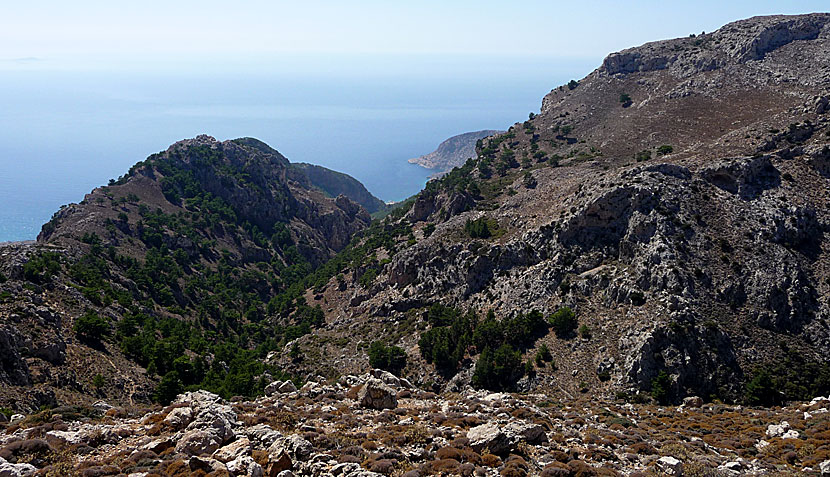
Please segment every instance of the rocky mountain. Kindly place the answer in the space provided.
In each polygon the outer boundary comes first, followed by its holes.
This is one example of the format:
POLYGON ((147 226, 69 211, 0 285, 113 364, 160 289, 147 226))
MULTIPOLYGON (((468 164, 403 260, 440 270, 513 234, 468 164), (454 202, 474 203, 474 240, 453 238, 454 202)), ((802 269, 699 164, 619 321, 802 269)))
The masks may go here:
POLYGON ((342 195, 359 204, 371 214, 387 210, 386 204, 367 190, 364 185, 349 175, 335 171, 316 165, 304 163, 292 163, 289 168, 289 173, 296 172, 292 178, 301 183, 306 183, 311 188, 316 188, 322 191, 329 197, 335 197, 342 195))
MULTIPOLYGON (((543 99, 541 113, 481 143, 475 159, 428 186, 390 226, 411 228, 411 233, 377 252, 378 261, 344 272, 346 286, 335 284, 307 299, 327 309, 327 327, 299 341, 312 346, 335 339, 346 325, 368 340, 379 339, 406 350, 410 363, 405 373, 416 382, 431 383, 435 391, 486 384, 500 364, 528 363, 526 372, 495 374, 514 384, 503 388, 553 394, 658 395, 668 403, 693 394, 709 399, 771 403, 825 393, 830 385, 830 314, 827 248, 830 129, 827 86, 830 79, 830 15, 754 17, 704 35, 652 43, 611 55, 589 76, 554 89, 543 99), (543 345, 556 365, 539 367, 532 364, 543 345), (434 315, 423 311, 437 303, 451 309, 434 315), (498 360, 494 350, 506 345, 498 360)), ((331 375, 337 369, 360 370, 360 343, 349 343, 324 350, 328 360, 313 360, 301 368, 331 375)))
POLYGON ((44 227, 36 243, 11 244, 0 247, 0 339, 3 343, 0 377, 4 384, 0 397, 4 406, 27 412, 45 405, 72 404, 98 397, 117 403, 148 402, 167 388, 172 395, 189 385, 205 386, 226 394, 248 394, 265 385, 260 378, 269 374, 260 360, 282 340, 304 334, 321 319, 322 311, 297 300, 313 270, 347 246, 355 233, 367 227, 371 219, 365 210, 342 194, 332 199, 310 185, 310 179, 290 169, 289 161, 264 143, 248 138, 220 142, 207 136, 181 141, 133 166, 126 175, 90 192, 81 203, 63 207, 44 227))
POLYGON ((276 151, 254 139, 219 142, 205 136, 181 142, 135 166, 128 174, 58 212, 35 243, 0 246, 0 399, 10 423, 0 438, 0 471, 13 475, 395 475, 759 475, 771 473, 830 474, 830 355, 830 92, 830 14, 750 18, 703 35, 651 43, 609 55, 596 71, 546 94, 540 113, 478 143, 474 157, 428 185, 421 193, 376 221, 345 195, 332 199, 276 151))
POLYGON ((419 165, 425 168, 434 170, 440 173, 448 171, 455 167, 458 167, 464 164, 466 160, 476 156, 476 142, 489 136, 503 132, 496 130, 480 130, 482 131, 469 132, 454 136, 444 141, 438 146, 436 150, 428 154, 415 158, 409 159, 408 162, 419 165))

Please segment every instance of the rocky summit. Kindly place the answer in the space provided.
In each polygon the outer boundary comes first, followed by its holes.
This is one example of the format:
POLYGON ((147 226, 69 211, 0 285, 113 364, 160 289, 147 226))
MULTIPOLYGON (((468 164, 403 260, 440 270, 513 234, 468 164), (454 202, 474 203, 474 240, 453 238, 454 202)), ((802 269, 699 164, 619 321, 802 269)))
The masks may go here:
POLYGON ((252 138, 220 142, 206 136, 184 141, 135 165, 127 174, 55 214, 34 244, 0 245, 0 414, 9 421, 0 440, 0 475, 365 475, 829 475, 830 467, 830 290, 830 14, 747 18, 710 33, 646 44, 609 55, 589 76, 555 88, 542 100, 540 113, 477 142, 472 157, 381 217, 371 221, 363 188, 338 175, 311 176, 308 167, 293 167, 279 152, 252 138))

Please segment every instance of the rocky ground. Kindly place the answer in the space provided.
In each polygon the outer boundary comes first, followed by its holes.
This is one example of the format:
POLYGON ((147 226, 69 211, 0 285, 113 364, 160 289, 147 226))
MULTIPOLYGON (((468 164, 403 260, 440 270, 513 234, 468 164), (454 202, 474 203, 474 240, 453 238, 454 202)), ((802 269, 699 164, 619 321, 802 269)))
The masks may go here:
POLYGON ((699 398, 687 398, 682 406, 668 407, 576 398, 568 402, 552 401, 546 395, 521 395, 471 390, 440 395, 415 389, 408 381, 379 370, 359 376, 347 375, 335 382, 309 381, 298 390, 291 382, 275 382, 267 388, 268 396, 251 401, 237 399, 227 402, 205 391, 183 393, 167 407, 150 410, 112 408, 101 401, 91 408, 65 407, 27 416, 14 415, 0 438, 0 476, 91 476, 126 475, 133 477, 194 475, 269 477, 299 475, 352 477, 440 475, 513 476, 669 475, 708 476, 762 475, 830 475, 830 396, 781 408, 766 409, 703 403, 699 398))

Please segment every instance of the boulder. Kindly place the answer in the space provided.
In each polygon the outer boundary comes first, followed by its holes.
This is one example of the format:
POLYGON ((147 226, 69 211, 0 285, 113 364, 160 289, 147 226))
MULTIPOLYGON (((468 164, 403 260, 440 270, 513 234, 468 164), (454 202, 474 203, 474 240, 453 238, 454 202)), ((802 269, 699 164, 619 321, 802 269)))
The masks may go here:
POLYGON ((490 423, 477 426, 472 428, 468 431, 466 436, 469 441, 469 444, 476 452, 481 453, 486 449, 491 453, 497 455, 506 455, 512 448, 512 444, 509 438, 500 428, 497 424, 490 423))
POLYGON ((513 446, 521 442, 526 442, 530 444, 541 444, 548 441, 544 427, 538 424, 530 423, 519 421, 513 421, 504 426, 503 431, 513 446))
POLYGON ((4 459, 0 457, 0 477, 28 477, 33 475, 37 470, 37 468, 30 464, 26 463, 22 463, 14 464, 10 463, 4 459))
POLYGON ((221 448, 214 452, 212 457, 220 462, 227 463, 235 460, 243 456, 250 456, 253 448, 249 439, 243 437, 221 448))
POLYGON ((397 407, 396 391, 392 388, 376 378, 369 378, 360 390, 358 394, 358 401, 361 407, 375 409, 393 409, 397 407))
POLYGON ((830 460, 826 460, 819 464, 820 476, 825 477, 830 476, 830 460))
POLYGON ((264 472, 261 466, 256 462, 255 462, 251 456, 245 455, 239 457, 232 461, 227 463, 227 470, 233 475, 251 477, 263 477, 264 472))
POLYGON ((225 464, 211 458, 194 456, 189 459, 188 464, 191 471, 202 471, 208 473, 216 472, 225 475, 228 470, 225 464))
POLYGON ((278 387, 278 391, 283 394, 285 394, 298 391, 297 390, 297 389, 293 382, 289 380, 287 380, 284 382, 278 387))
POLYGON ((282 453, 288 455, 292 461, 305 461, 310 457, 313 447, 311 443, 297 434, 277 439, 268 449, 270 455, 279 457, 282 453))
POLYGON ((683 406, 685 407, 700 408, 703 404, 703 399, 698 396, 691 396, 683 399, 683 406))
POLYGON ((222 442, 216 434, 205 430, 198 429, 185 432, 181 439, 177 443, 175 447, 177 452, 193 456, 199 456, 213 453, 218 449, 222 442))
POLYGON ((291 458, 284 451, 278 455, 271 454, 264 474, 267 477, 276 477, 280 475, 284 472, 289 472, 293 465, 291 458))
POLYGON ((177 430, 184 428, 193 420, 193 409, 189 407, 178 407, 170 411, 163 421, 167 425, 171 427, 172 429, 177 430))

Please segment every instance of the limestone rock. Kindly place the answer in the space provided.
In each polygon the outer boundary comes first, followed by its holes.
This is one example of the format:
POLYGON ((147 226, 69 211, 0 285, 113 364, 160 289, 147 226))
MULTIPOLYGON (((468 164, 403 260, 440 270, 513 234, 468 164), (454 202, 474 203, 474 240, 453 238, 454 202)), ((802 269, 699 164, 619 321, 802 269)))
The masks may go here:
POLYGON ((170 411, 163 421, 167 425, 174 429, 178 430, 187 426, 193 420, 193 409, 190 407, 177 407, 170 411))
POLYGON ((362 407, 374 409, 393 409, 397 407, 397 400, 395 390, 387 385, 382 381, 376 378, 369 378, 360 390, 358 394, 358 401, 362 407))
POLYGON ((213 453, 218 449, 222 442, 216 434, 205 430, 198 429, 185 432, 181 439, 176 444, 176 451, 185 454, 193 456, 199 456, 213 453))
POLYGON ((472 428, 468 431, 466 436, 472 448, 480 453, 487 449, 491 454, 504 455, 512 450, 512 444, 509 437, 505 434, 497 424, 490 423, 477 426, 472 428))
POLYGON ((227 463, 236 459, 242 456, 248 456, 251 454, 252 448, 251 442, 246 438, 240 438, 214 452, 212 457, 224 463, 227 463))
POLYGON ((662 471, 668 475, 677 476, 681 476, 683 471, 683 464, 680 460, 670 456, 662 456, 657 461, 657 467, 662 471))

